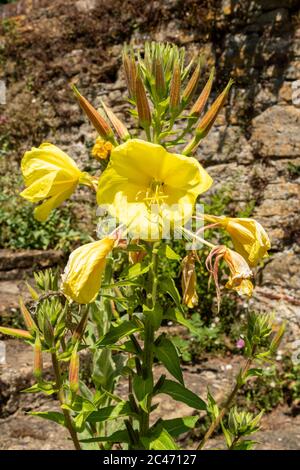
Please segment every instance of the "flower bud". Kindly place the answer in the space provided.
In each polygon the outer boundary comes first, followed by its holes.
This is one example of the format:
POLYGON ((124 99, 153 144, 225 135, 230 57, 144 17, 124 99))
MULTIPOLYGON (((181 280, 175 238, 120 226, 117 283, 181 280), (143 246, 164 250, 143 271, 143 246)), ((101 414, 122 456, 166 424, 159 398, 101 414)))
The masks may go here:
POLYGON ((129 97, 132 98, 134 97, 132 84, 131 79, 131 60, 127 52, 127 46, 125 45, 122 56, 124 72, 125 74, 125 78, 129 94, 129 97))
POLYGON ((182 285, 183 299, 183 303, 189 307, 187 308, 192 308, 196 306, 198 302, 198 296, 196 291, 197 279, 195 269, 195 262, 194 255, 191 253, 183 259, 182 264, 182 279, 181 281, 182 285))
POLYGON ((220 95, 219 95, 210 108, 206 113, 196 128, 196 135, 191 141, 184 149, 182 153, 184 155, 188 155, 195 151, 199 144, 202 138, 206 136, 214 123, 219 112, 223 106, 225 102, 230 89, 234 81, 230 79, 226 87, 220 95))
POLYGON ((192 75, 183 92, 183 94, 182 98, 184 103, 187 104, 192 98, 194 94, 197 87, 200 76, 201 66, 200 62, 198 62, 198 64, 195 69, 192 75))
POLYGON ((222 108, 225 102, 230 89, 233 83, 233 79, 230 79, 227 85, 221 94, 219 95, 210 108, 206 113, 200 122, 197 126, 196 131, 196 135, 199 140, 206 136, 214 123, 218 114, 222 108))
POLYGON ((27 288, 33 300, 37 301, 39 299, 39 295, 37 291, 27 282, 25 282, 27 288))
POLYGON ((164 72, 163 66, 161 60, 157 57, 154 62, 154 67, 155 85, 157 93, 160 99, 164 97, 166 89, 166 86, 164 72))
POLYGON ((210 94, 212 86, 215 71, 214 66, 210 74, 209 78, 204 87, 199 97, 193 106, 190 113, 193 116, 200 116, 200 115, 204 108, 206 104, 210 94))
POLYGON ((105 103, 101 100, 102 105, 106 113, 117 133, 120 138, 125 141, 130 137, 129 131, 128 130, 121 120, 117 117, 109 107, 105 105, 105 103))
POLYGON ((151 124, 151 113, 148 100, 145 89, 142 79, 140 75, 138 75, 136 79, 136 102, 138 114, 140 125, 144 128, 148 128, 151 124))
POLYGON ((26 307, 21 297, 19 300, 20 309, 24 320, 24 322, 27 328, 30 332, 37 330, 37 327, 33 319, 32 318, 30 313, 26 307))
POLYGON ((178 112, 179 107, 180 103, 180 99, 181 79, 181 72, 180 67, 178 62, 176 62, 174 66, 173 74, 170 87, 170 110, 171 114, 178 112))
POLYGON ((33 336, 28 331, 20 329, 17 329, 5 327, 0 327, 0 333, 7 335, 9 335, 17 338, 33 340, 33 336))
POLYGON ((33 373, 34 371, 34 376, 38 379, 40 379, 42 375, 43 364, 42 351, 41 342, 38 334, 37 334, 34 346, 34 368, 33 373))
POLYGON ((46 315, 44 319, 44 323, 43 332, 45 341, 48 347, 52 347, 53 346, 54 338, 54 331, 51 323, 47 316, 46 315))
POLYGON ((70 388, 73 393, 77 393, 77 392, 79 388, 79 355, 77 351, 78 347, 78 343, 77 343, 72 352, 71 357, 69 369, 69 382, 70 388))
POLYGON ((110 126, 95 108, 89 103, 87 99, 82 96, 74 84, 72 86, 73 91, 78 101, 80 106, 94 127, 100 135, 104 138, 109 139, 113 136, 113 132, 110 126))

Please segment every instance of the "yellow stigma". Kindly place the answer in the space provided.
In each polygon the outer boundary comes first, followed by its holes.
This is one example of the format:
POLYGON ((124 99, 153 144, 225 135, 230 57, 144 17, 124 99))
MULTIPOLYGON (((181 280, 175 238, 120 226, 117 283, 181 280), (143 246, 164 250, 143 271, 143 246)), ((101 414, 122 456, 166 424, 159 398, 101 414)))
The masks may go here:
POLYGON ((113 148, 113 146, 110 142, 105 140, 100 137, 98 137, 93 147, 92 152, 92 156, 98 160, 103 160, 108 158, 113 148))

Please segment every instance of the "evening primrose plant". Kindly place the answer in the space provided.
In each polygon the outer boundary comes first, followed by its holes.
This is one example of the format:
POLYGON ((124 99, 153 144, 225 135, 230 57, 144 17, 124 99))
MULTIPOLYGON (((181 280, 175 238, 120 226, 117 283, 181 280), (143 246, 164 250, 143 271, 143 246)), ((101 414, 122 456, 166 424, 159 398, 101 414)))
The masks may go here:
POLYGON ((249 317, 248 333, 240 341, 246 357, 245 364, 238 373, 234 388, 224 399, 224 403, 217 404, 209 391, 205 398, 185 386, 178 350, 170 338, 161 332, 160 326, 170 320, 193 330, 193 325, 186 316, 201 300, 197 295, 197 268, 202 245, 209 249, 206 266, 216 286, 216 295, 219 304, 222 291, 217 270, 221 262, 228 267, 229 276, 225 287, 247 297, 252 295, 252 268, 265 258, 270 247, 269 239, 263 227, 253 219, 233 218, 204 214, 198 197, 210 189, 214 181, 195 156, 198 145, 210 130, 227 98, 232 84, 231 79, 218 97, 208 107, 215 71, 211 70, 199 94, 199 81, 205 76, 203 59, 196 58, 186 64, 185 51, 171 44, 146 43, 143 50, 135 51, 126 45, 123 52, 123 64, 132 116, 136 124, 129 129, 103 100, 100 110, 96 110, 73 84, 74 94, 81 108, 98 133, 91 155, 101 164, 105 160, 105 169, 97 176, 82 172, 72 158, 53 144, 45 143, 25 153, 21 165, 25 186, 21 196, 36 204, 35 217, 44 222, 53 210, 72 195, 80 184, 94 192, 98 207, 97 237, 72 252, 60 280, 52 271, 36 274, 36 287, 29 287, 33 300, 29 307, 19 301, 27 330, 0 328, 2 333, 22 338, 33 347, 35 384, 26 391, 58 395, 62 411, 38 412, 32 414, 54 421, 67 428, 76 449, 179 449, 177 437, 196 428, 199 418, 206 414, 212 423, 197 448, 203 448, 216 429, 222 429, 228 448, 251 448, 254 444, 244 437, 258 429, 260 416, 255 417, 233 408, 235 395, 249 378, 262 373, 262 369, 251 364, 271 360, 282 335, 283 327, 277 328, 272 317, 255 315, 249 317), (161 416, 153 399, 162 394, 175 402, 182 402, 190 407, 190 415, 169 419, 161 416), (166 262, 176 262, 182 278, 180 289, 170 276, 158 269, 162 259, 166 262), (214 241, 221 231, 228 233, 232 240, 232 246, 219 245, 206 240, 205 233, 214 234, 214 241), (43 356, 46 352, 51 355, 54 379, 46 379, 43 373, 43 356), (172 239, 185 239, 186 253, 183 258, 174 251, 170 243, 172 239), (172 306, 164 310, 159 299, 167 297, 172 300, 172 306), (166 374, 158 375, 157 362, 164 366, 166 374), (128 383, 126 392, 117 385, 124 382, 128 383))

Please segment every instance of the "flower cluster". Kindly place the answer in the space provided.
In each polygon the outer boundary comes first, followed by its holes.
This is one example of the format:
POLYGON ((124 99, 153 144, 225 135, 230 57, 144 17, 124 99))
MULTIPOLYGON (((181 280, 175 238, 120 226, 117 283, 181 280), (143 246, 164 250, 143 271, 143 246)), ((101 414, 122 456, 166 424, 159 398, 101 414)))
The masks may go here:
MULTIPOLYGON (((225 101, 232 84, 231 80, 209 109, 201 116, 210 95, 214 75, 212 71, 202 91, 192 107, 188 109, 196 91, 200 75, 201 61, 197 62, 190 78, 182 89, 182 84, 186 81, 192 65, 185 66, 183 53, 174 46, 146 44, 144 57, 136 61, 133 52, 125 47, 123 58, 125 74, 131 103, 135 106, 139 125, 145 130, 146 140, 133 138, 127 128, 108 106, 102 103, 103 112, 99 112, 73 87, 77 99, 81 107, 99 134, 91 153, 97 159, 109 160, 107 167, 98 179, 80 170, 72 159, 56 146, 46 143, 25 153, 21 166, 26 188, 20 195, 32 202, 43 202, 35 208, 35 218, 44 222, 51 211, 72 195, 79 183, 95 189, 98 205, 105 208, 114 219, 121 232, 132 240, 154 241, 163 239, 167 229, 176 234, 192 218, 197 198, 212 186, 212 178, 193 155, 201 139, 208 133, 225 101), (177 119, 186 122, 186 128, 174 139, 173 125, 177 119), (168 151, 172 146, 186 145, 180 154, 168 151), (194 136, 191 141, 186 141, 185 136, 194 130, 194 136)), ((253 288, 251 268, 257 265, 267 254, 270 244, 267 234, 259 223, 249 218, 234 218, 204 214, 203 219, 216 229, 226 230, 231 237, 234 249, 208 244, 212 249, 206 261, 206 266, 215 282, 219 299, 218 266, 222 258, 228 266, 230 274, 226 287, 250 296, 253 288)), ((62 289, 66 296, 80 303, 89 303, 95 300, 99 291, 107 255, 119 242, 114 232, 105 239, 93 242, 78 248, 71 255, 63 277, 62 289)), ((183 260, 182 271, 183 302, 192 309, 197 303, 196 286, 196 267, 197 253, 191 253, 183 260)))

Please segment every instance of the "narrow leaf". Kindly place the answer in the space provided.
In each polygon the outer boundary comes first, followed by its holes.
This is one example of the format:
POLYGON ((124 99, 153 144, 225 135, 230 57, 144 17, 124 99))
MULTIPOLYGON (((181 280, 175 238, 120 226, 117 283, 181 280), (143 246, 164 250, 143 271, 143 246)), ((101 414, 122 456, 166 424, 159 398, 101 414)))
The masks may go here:
POLYGON ((179 357, 176 349, 173 343, 168 339, 164 336, 161 336, 159 341, 157 345, 155 345, 155 355, 159 361, 163 362, 162 363, 170 373, 175 378, 183 385, 184 385, 183 375, 181 370, 179 357))
POLYGON ((175 400, 182 402, 186 404, 192 408, 199 410, 206 410, 206 405, 204 401, 194 393, 186 388, 182 385, 176 382, 170 380, 166 380, 161 387, 159 393, 167 394, 175 400))

